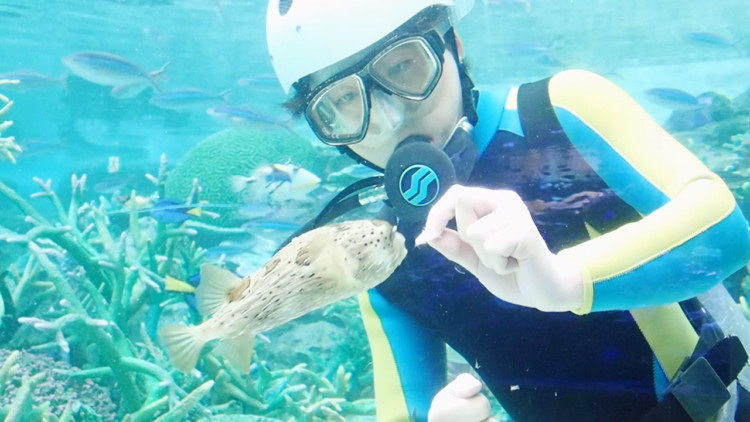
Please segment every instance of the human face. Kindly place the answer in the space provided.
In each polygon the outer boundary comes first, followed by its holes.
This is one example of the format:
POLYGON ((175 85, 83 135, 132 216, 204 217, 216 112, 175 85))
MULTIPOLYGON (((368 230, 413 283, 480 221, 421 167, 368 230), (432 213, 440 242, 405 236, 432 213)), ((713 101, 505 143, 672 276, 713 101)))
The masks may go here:
POLYGON ((411 136, 417 135, 426 138, 433 144, 442 148, 447 141, 454 127, 463 113, 463 108, 460 78, 456 61, 450 51, 444 50, 443 72, 432 93, 423 100, 411 100, 377 91, 373 91, 369 129, 362 141, 348 146, 354 153, 381 168, 385 168, 386 163, 399 143, 411 136))
MULTIPOLYGON (((377 49, 373 57, 364 61, 364 66, 360 64, 347 68, 329 79, 307 94, 307 105, 305 109, 305 116, 312 129, 323 142, 334 146, 349 145, 360 141, 365 137, 370 121, 370 109, 373 99, 384 98, 383 94, 394 95, 411 100, 423 100, 431 94, 442 73, 443 52, 445 48, 444 42, 437 32, 431 31, 424 35, 415 35, 398 38, 393 40, 383 48, 377 49), (380 91, 377 97, 375 91, 380 91)), ((395 106, 390 112, 390 119, 401 119, 403 115, 402 107, 395 106)))
MULTIPOLYGON (((396 54, 382 54, 394 46, 392 42, 376 51, 363 51, 337 64, 311 76, 313 89, 309 94, 306 117, 320 139, 329 144, 344 145, 367 160, 382 168, 399 142, 412 135, 419 135, 440 146, 444 144, 462 113, 461 87, 457 64, 453 54, 440 45, 440 55, 433 57, 438 66, 437 81, 433 81, 422 93, 401 91, 382 75, 378 75, 378 58, 382 55, 385 69, 400 69, 405 58, 409 58, 409 71, 400 80, 418 88, 423 85, 411 84, 415 75, 425 75, 424 69, 431 66, 416 66, 424 56, 414 58, 409 49, 395 49, 396 54), (336 130, 344 129, 355 136, 325 139, 326 133, 319 133, 325 129, 325 122, 331 122, 330 128, 336 130), (340 92, 348 93, 346 98, 354 98, 358 101, 348 101, 343 108, 337 103, 329 100, 341 98, 340 92), (357 67, 357 63, 369 62, 365 67, 357 67), (350 105, 357 109, 356 113, 349 110, 350 105), (333 93, 325 103, 322 99, 333 93), (362 130, 361 135, 356 135, 357 130, 362 130)), ((408 38, 397 38, 397 42, 409 42, 408 38)), ((434 37, 429 44, 434 47, 434 37)))

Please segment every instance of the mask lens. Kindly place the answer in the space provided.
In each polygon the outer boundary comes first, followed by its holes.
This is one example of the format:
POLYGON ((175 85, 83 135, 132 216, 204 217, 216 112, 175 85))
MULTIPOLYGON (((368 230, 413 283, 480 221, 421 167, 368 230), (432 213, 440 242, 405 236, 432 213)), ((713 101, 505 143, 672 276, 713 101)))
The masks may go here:
POLYGON ((367 129, 367 116, 369 112, 364 83, 358 75, 352 75, 335 82, 318 93, 307 106, 306 113, 306 118, 317 135, 326 143, 332 145, 343 145, 361 140, 367 129))
POLYGON ((441 72, 440 61, 436 54, 424 39, 420 38, 409 38, 395 44, 384 51, 371 62, 370 69, 370 75, 382 86, 400 96, 414 100, 421 100, 427 97, 435 87, 441 72))

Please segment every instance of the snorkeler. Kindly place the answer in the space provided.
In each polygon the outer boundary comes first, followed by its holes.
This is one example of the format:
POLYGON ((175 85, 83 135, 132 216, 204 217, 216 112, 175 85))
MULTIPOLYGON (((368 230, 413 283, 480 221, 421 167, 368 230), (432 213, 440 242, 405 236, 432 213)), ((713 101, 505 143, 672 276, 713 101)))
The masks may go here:
POLYGON ((747 420, 742 370, 748 358, 740 338, 746 325, 727 309, 736 309, 721 282, 748 262, 750 247, 747 224, 726 185, 648 116, 628 95, 606 79, 586 71, 571 70, 511 89, 476 89, 463 62, 462 47, 453 25, 473 7, 473 0, 271 0, 267 12, 267 41, 274 69, 284 90, 292 95, 287 108, 305 118, 319 139, 384 174, 346 190, 307 228, 331 219, 373 195, 360 195, 368 189, 388 194, 382 217, 397 221, 410 249, 407 258, 389 279, 359 298, 372 351, 377 420, 481 421, 490 417, 490 407, 476 378, 464 374, 449 384, 446 378, 446 343, 466 359, 514 421, 648 421, 747 420))

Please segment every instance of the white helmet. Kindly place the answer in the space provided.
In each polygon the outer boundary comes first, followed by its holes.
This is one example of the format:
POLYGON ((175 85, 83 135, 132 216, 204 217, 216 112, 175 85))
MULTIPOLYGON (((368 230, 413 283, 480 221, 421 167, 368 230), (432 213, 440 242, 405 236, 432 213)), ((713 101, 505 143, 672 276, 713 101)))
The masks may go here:
POLYGON ((267 43, 273 66, 284 91, 288 93, 293 83, 304 77, 346 58, 366 48, 393 31, 426 8, 435 5, 450 7, 450 19, 453 24, 468 13, 474 4, 474 0, 270 0, 267 12, 267 43))

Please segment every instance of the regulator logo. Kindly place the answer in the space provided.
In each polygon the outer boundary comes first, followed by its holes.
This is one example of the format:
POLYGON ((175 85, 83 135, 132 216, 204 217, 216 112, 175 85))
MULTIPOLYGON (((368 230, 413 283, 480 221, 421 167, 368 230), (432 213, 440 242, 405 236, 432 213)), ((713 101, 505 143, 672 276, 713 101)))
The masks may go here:
POLYGON ((430 204, 438 197, 440 190, 440 181, 435 171, 431 168, 422 164, 416 164, 407 168, 401 175, 399 182, 399 187, 402 197, 410 204, 414 206, 425 206, 430 204))

